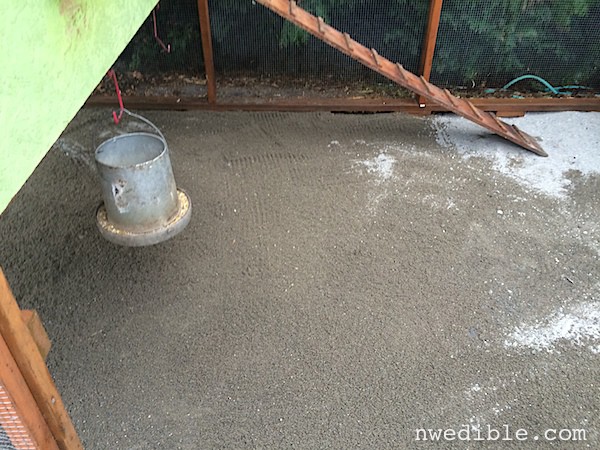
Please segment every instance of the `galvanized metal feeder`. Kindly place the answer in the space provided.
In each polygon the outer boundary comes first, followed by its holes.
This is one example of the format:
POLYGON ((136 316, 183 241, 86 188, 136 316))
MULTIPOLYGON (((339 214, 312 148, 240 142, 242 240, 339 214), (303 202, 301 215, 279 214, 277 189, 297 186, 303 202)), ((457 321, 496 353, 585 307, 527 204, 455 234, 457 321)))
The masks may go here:
POLYGON ((95 158, 101 180, 103 200, 96 212, 97 225, 103 237, 116 244, 126 246, 146 246, 160 243, 180 233, 187 225, 191 218, 192 203, 186 192, 176 187, 166 141, 159 129, 146 119, 138 115, 125 111, 129 114, 149 124, 157 131, 158 135, 144 132, 130 133, 114 137, 104 142, 96 149, 95 158))

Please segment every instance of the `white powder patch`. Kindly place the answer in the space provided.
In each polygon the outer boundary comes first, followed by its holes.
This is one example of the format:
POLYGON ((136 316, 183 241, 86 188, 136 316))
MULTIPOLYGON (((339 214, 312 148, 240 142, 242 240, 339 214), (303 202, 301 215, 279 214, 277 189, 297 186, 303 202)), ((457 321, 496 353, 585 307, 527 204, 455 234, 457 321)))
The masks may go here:
POLYGON ((600 339, 600 302, 580 303, 567 312, 561 309, 540 321, 530 325, 524 324, 514 329, 504 343, 506 348, 528 348, 541 351, 553 352, 557 343, 562 342, 568 342, 576 346, 587 346, 592 352, 597 353, 598 343, 600 339))
POLYGON ((396 143, 381 143, 377 144, 380 149, 381 153, 392 154, 396 154, 405 157, 434 159, 437 156, 430 152, 421 150, 414 145, 402 143, 394 142, 396 143))
POLYGON ((76 141, 67 137, 61 137, 55 142, 54 147, 58 149, 66 156, 72 159, 83 163, 93 171, 96 171, 96 169, 93 150, 88 149, 76 141))
MULTIPOLYGON (((454 404, 460 403, 464 399, 464 405, 467 409, 470 418, 468 422, 471 429, 476 430, 480 428, 482 424, 492 424, 496 422, 501 415, 508 412, 512 409, 511 402, 518 401, 511 396, 510 391, 513 387, 507 380, 497 377, 493 377, 486 381, 473 383, 464 390, 462 399, 456 399, 454 404)), ((514 378, 511 382, 515 383, 514 378)))
POLYGON ((358 161, 359 164, 365 167, 369 173, 376 175, 379 182, 383 182, 388 180, 392 178, 394 170, 394 166, 397 162, 394 157, 385 153, 380 153, 379 155, 373 158, 366 160, 362 161, 358 161))
POLYGON ((527 188, 536 190, 551 196, 559 198, 566 196, 571 181, 567 177, 569 171, 578 171, 584 176, 600 173, 600 113, 568 112, 558 113, 530 113, 521 118, 503 119, 505 122, 514 124, 524 131, 540 140, 541 145, 550 156, 546 158, 537 156, 510 143, 467 120, 454 115, 441 115, 434 118, 433 122, 437 132, 437 142, 444 147, 454 148, 466 158, 481 157, 491 160, 495 169, 505 175, 516 180, 527 188))
POLYGON ((397 162, 396 158, 383 151, 376 156, 372 158, 364 160, 354 160, 354 168, 359 167, 361 171, 365 169, 370 174, 375 176, 372 182, 378 187, 368 192, 368 202, 367 209, 372 216, 377 213, 379 203, 383 200, 387 198, 389 193, 387 183, 391 180, 395 179, 394 174, 394 167, 397 162))

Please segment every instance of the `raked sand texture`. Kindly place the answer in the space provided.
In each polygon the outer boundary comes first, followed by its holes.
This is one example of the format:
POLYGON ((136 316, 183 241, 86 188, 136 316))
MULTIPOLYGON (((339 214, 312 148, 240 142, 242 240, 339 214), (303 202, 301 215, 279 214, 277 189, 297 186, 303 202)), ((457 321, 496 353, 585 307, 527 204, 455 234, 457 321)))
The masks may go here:
MULTIPOLYGON (((108 110, 83 110, 71 124, 0 219, 0 261, 22 307, 38 309, 54 343, 48 362, 87 449, 382 449, 449 448, 450 443, 415 442, 417 428, 484 431, 489 427, 528 430, 530 440, 511 448, 547 448, 549 443, 533 441, 547 429, 585 429, 587 440, 568 448, 600 448, 600 242, 599 114, 587 113, 530 115, 515 121, 527 132, 540 137, 550 156, 542 159, 452 116, 418 118, 395 114, 370 115, 147 112, 168 139, 177 184, 191 195, 194 209, 191 225, 177 238, 152 248, 119 248, 101 239, 93 215, 101 197, 93 156, 94 147, 116 132, 108 110)), ((500 448, 499 443, 455 443, 456 448, 500 448)), ((117 129, 121 132, 140 130, 140 125, 130 121, 117 129)))

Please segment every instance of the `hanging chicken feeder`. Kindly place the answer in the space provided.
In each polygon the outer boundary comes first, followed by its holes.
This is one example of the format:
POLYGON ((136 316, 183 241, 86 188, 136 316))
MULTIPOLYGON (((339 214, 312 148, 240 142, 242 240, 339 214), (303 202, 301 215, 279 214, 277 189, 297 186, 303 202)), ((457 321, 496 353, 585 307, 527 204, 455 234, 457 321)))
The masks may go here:
POLYGON ((119 135, 104 142, 96 149, 95 158, 101 180, 103 201, 98 208, 96 214, 97 225, 103 237, 115 244, 127 246, 146 246, 160 243, 180 233, 190 221, 192 208, 191 201, 186 192, 176 187, 166 141, 161 132, 147 119, 124 110, 129 114, 150 124, 159 134, 140 132, 119 135))

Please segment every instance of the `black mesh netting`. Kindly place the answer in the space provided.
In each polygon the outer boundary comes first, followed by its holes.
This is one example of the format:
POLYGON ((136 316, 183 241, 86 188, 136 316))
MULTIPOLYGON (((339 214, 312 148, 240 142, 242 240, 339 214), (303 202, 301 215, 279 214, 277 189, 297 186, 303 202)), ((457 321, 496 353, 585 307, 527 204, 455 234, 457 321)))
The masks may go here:
MULTIPOLYGON (((153 20, 152 14, 146 19, 113 66, 117 72, 121 90, 126 94, 153 96, 174 96, 196 97, 206 95, 203 58, 197 4, 196 0, 162 0, 155 12, 156 21, 153 20), (158 37, 164 45, 170 47, 170 51, 166 52, 154 35, 154 26, 155 22, 158 37)), ((114 94, 114 86, 105 79, 96 90, 101 93, 114 94)))
MULTIPOLYGON (((261 6, 250 1, 232 1, 212 0, 210 4, 213 36, 217 69, 222 72, 236 72, 244 69, 266 75, 289 74, 310 77, 334 76, 338 78, 351 79, 377 78, 368 69, 313 37, 261 6)), ((322 16, 328 24, 350 34, 353 38, 369 47, 376 48, 380 54, 395 61, 401 61, 408 70, 417 70, 427 13, 428 1, 380 1, 376 2, 352 1, 302 0, 297 4, 317 16, 322 16)))
MULTIPOLYGON (((521 74, 535 74, 555 85, 580 85, 600 88, 600 0, 505 0, 501 2, 482 0, 444 0, 431 81, 447 87, 500 87, 521 74)), ((378 75, 305 33, 252 0, 209 0, 214 56, 220 99, 227 94, 257 96, 252 90, 262 85, 275 87, 261 93, 268 96, 283 92, 286 86, 300 85, 318 96, 349 96, 359 94, 402 96, 406 93, 378 75)), ((154 37, 152 15, 147 19, 119 59, 116 67, 124 81, 123 92, 144 95, 202 96, 206 94, 197 5, 196 0, 162 0, 156 17, 159 37, 173 49, 169 54, 164 51, 154 37)), ((358 41, 414 72, 418 70, 427 18, 429 0, 298 0, 300 6, 324 18, 327 23, 350 34, 358 41)))
MULTIPOLYGON (((383 95, 402 96, 407 94, 397 86, 291 24, 260 5, 251 1, 221 0, 210 0, 210 7, 216 71, 227 80, 251 76, 255 87, 256 78, 274 80, 281 93, 285 93, 285 86, 301 86, 322 96, 367 95, 379 94, 383 95)), ((380 54, 395 61, 400 61, 410 70, 417 71, 427 14, 427 1, 377 1, 301 0, 297 5, 322 18, 329 24, 350 34, 353 38, 367 46, 376 48, 380 54)), ((248 89, 253 89, 252 83, 247 83, 248 89)), ((305 95, 304 90, 295 94, 305 95)))
POLYGON ((600 0, 506 0, 502 2, 450 0, 444 0, 431 79, 433 83, 453 87, 483 85, 499 88, 516 77, 526 74, 533 74, 543 78, 554 85, 588 85, 600 88, 600 0))
POLYGON ((171 49, 170 53, 166 53, 154 36, 153 22, 152 15, 147 18, 119 58, 115 68, 132 71, 137 70, 146 74, 153 74, 169 72, 175 72, 187 74, 203 74, 203 62, 197 4, 195 0, 162 0, 156 12, 156 24, 158 36, 166 45, 170 45, 171 49))

